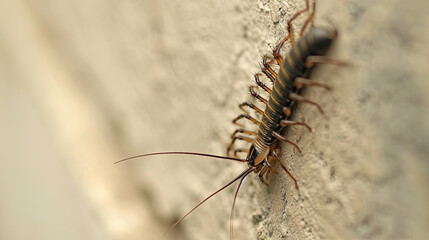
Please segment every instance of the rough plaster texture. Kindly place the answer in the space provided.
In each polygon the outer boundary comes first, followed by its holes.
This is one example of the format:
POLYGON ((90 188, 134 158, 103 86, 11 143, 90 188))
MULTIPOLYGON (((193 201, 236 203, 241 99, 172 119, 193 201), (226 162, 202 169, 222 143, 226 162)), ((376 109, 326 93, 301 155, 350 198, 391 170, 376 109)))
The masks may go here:
MULTIPOLYGON (((112 166, 112 162, 126 156, 155 151, 182 150, 223 154, 235 127, 230 120, 239 114, 238 104, 249 99, 247 88, 262 56, 268 53, 286 33, 286 21, 304 5, 304 1, 277 1, 271 0, 249 1, 165 1, 159 0, 133 1, 64 1, 40 0, 1 2, 1 59, 6 67, 1 72, 1 78, 20 82, 50 129, 46 133, 53 141, 52 147, 61 152, 58 163, 64 165, 83 197, 103 238, 114 239, 153 239, 200 200, 237 175, 247 166, 219 160, 185 157, 158 157, 112 166)), ((291 180, 281 170, 270 178, 268 188, 261 184, 253 174, 248 177, 239 194, 235 211, 235 239, 423 239, 428 235, 429 215, 427 204, 429 200, 428 180, 429 168, 427 143, 429 139, 429 86, 426 66, 429 59, 428 36, 429 22, 427 1, 348 0, 344 1, 318 0, 314 25, 334 26, 339 32, 339 38, 330 54, 333 58, 346 59, 352 63, 352 67, 321 66, 313 75, 314 79, 331 85, 335 90, 330 92, 319 89, 306 89, 303 94, 322 105, 327 115, 322 115, 312 106, 300 105, 294 117, 311 125, 314 131, 310 133, 301 128, 292 128, 285 134, 303 149, 302 155, 286 144, 283 148, 283 160, 300 183, 300 192, 295 189, 291 180)), ((234 189, 230 188, 218 195, 198 209, 171 233, 171 239, 227 239, 229 214, 234 189)), ((304 23, 302 17, 294 25, 298 28, 304 23)), ((10 123, 12 127, 20 128, 19 123, 10 123)), ((34 161, 45 161, 39 155, 34 161)), ((16 236, 11 229, 8 236, 16 236)))

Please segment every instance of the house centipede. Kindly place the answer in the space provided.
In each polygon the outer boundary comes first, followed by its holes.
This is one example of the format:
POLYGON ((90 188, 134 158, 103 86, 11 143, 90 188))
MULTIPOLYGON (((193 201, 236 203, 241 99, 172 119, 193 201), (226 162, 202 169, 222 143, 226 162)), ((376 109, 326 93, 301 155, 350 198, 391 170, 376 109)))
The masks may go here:
POLYGON ((203 153, 189 152, 162 152, 143 154, 123 159, 115 163, 117 163, 137 158, 158 155, 180 154, 202 156, 247 163, 247 168, 232 180, 211 194, 196 205, 178 220, 167 230, 166 235, 186 217, 202 204, 221 191, 238 181, 235 191, 230 216, 230 239, 233 239, 233 222, 235 202, 240 188, 245 177, 252 172, 256 173, 263 184, 268 185, 267 181, 271 172, 279 174, 271 165, 277 161, 294 182, 296 189, 299 189, 298 182, 280 159, 280 140, 292 145, 301 154, 301 150, 298 145, 282 136, 282 132, 291 126, 305 126, 309 131, 313 130, 305 123, 292 120, 293 116, 293 110, 299 102, 307 103, 316 106, 321 113, 323 113, 321 106, 299 94, 304 86, 311 86, 331 89, 328 85, 313 81, 306 76, 314 65, 324 63, 340 65, 346 65, 345 63, 326 57, 326 52, 337 37, 337 31, 333 29, 320 27, 314 27, 304 34, 313 18, 316 5, 313 1, 312 10, 301 29, 299 41, 295 41, 292 22, 303 13, 310 11, 309 0, 306 0, 306 8, 298 12, 287 22, 288 30, 288 35, 280 41, 272 53, 272 58, 264 57, 261 66, 261 72, 254 74, 255 85, 250 87, 250 92, 252 96, 260 101, 265 107, 264 111, 251 102, 244 102, 238 106, 245 112, 234 119, 233 123, 238 124, 237 121, 244 118, 254 123, 258 128, 257 132, 242 128, 237 129, 231 136, 232 140, 227 149, 227 156, 221 156, 203 153), (284 59, 279 52, 287 40, 290 40, 292 47, 284 59), (250 148, 233 148, 237 140, 250 143, 250 148), (246 108, 254 110, 257 114, 262 115, 262 119, 258 120, 250 115, 246 108), (269 94, 269 98, 265 100, 254 88, 259 88, 269 94), (274 86, 270 87, 259 79, 265 75, 274 86), (277 64, 281 67, 278 73, 273 69, 272 64, 277 64), (244 159, 238 157, 239 152, 247 155, 244 159))

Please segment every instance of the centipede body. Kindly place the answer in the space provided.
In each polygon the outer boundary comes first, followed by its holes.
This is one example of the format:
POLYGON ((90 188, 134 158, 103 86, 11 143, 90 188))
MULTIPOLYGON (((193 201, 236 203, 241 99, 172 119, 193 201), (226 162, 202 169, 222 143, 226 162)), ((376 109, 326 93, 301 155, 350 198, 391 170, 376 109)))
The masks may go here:
MULTIPOLYGON (((311 58, 323 57, 330 45, 337 35, 336 30, 325 28, 313 28, 309 32, 302 36, 289 52, 284 59, 279 55, 280 44, 273 54, 277 62, 280 66, 280 70, 276 73, 265 60, 261 71, 274 83, 272 89, 259 80, 259 75, 255 75, 255 83, 259 87, 270 94, 268 100, 262 97, 254 91, 253 87, 250 88, 251 95, 256 98, 265 105, 265 110, 263 111, 254 105, 247 102, 240 104, 240 108, 247 106, 263 116, 260 121, 247 114, 239 115, 233 122, 237 122, 238 119, 245 118, 258 125, 258 132, 252 132, 245 129, 241 129, 235 132, 232 137, 232 141, 226 152, 230 155, 236 155, 237 151, 232 154, 232 146, 236 140, 244 140, 250 142, 252 146, 246 151, 241 149, 238 151, 247 153, 246 159, 248 163, 249 167, 255 167, 255 172, 258 173, 261 181, 266 184, 269 174, 276 171, 270 165, 275 157, 281 163, 275 150, 279 148, 277 142, 280 140, 287 142, 295 146, 300 153, 301 149, 293 142, 283 137, 281 132, 291 125, 302 125, 312 130, 306 123, 293 121, 293 108, 297 102, 306 102, 317 106, 322 113, 322 109, 318 104, 299 95, 303 85, 315 85, 328 88, 325 84, 313 82, 305 77, 314 64, 306 59, 311 58), (243 133, 249 136, 239 135, 236 133, 243 133)), ((282 165, 295 182, 296 187, 298 188, 297 182, 284 166, 282 165)))

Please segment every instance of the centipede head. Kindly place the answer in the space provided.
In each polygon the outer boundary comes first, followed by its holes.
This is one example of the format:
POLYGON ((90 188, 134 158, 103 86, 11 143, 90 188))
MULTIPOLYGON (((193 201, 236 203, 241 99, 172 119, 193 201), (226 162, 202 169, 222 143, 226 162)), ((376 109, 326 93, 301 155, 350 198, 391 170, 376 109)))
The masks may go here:
POLYGON ((258 165, 262 162, 263 162, 270 152, 268 148, 267 147, 265 151, 258 150, 255 146, 256 145, 252 144, 249 149, 248 154, 246 158, 247 163, 248 161, 249 166, 254 166, 258 165))

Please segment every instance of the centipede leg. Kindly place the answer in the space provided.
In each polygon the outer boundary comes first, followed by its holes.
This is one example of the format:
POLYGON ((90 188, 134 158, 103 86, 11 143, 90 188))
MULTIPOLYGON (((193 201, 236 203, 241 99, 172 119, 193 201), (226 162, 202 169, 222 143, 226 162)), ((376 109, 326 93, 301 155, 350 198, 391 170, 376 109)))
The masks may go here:
POLYGON ((248 153, 248 149, 246 148, 237 148, 239 149, 235 149, 234 152, 234 156, 237 156, 238 153, 248 153))
MULTIPOLYGON (((263 64, 264 68, 265 69, 269 72, 266 73, 269 73, 272 77, 277 78, 277 74, 276 71, 274 71, 271 67, 271 63, 272 65, 275 61, 275 59, 270 60, 272 61, 267 62, 268 57, 266 55, 263 60, 263 64)), ((275 81, 275 80, 276 79, 272 80, 275 81)))
POLYGON ((256 86, 250 86, 249 89, 252 96, 256 98, 260 101, 266 105, 267 105, 268 102, 267 99, 264 98, 257 93, 254 89, 254 87, 258 87, 256 86))
POLYGON ((264 174, 267 172, 268 168, 265 166, 264 165, 261 171, 260 170, 258 177, 259 175, 259 178, 263 184, 264 183, 267 187, 268 185, 268 184, 263 178, 264 174))
POLYGON ((275 169, 271 167, 271 162, 274 157, 273 156, 269 156, 266 163, 267 163, 268 169, 267 174, 266 172, 265 178, 268 182, 270 174, 272 171, 274 174, 278 174, 278 173, 275 169))
POLYGON ((290 31, 289 33, 277 46, 273 51, 273 55, 277 63, 281 66, 283 62, 283 58, 280 54, 280 50, 283 46, 284 44, 290 37, 292 35, 290 31))
MULTIPOLYGON (((313 18, 314 16, 316 6, 316 2, 314 0, 313 5, 313 9, 303 26, 300 33, 300 36, 303 36, 305 30, 313 18)), ((306 9, 308 12, 308 6, 309 8, 308 2, 307 0, 306 5, 307 3, 307 9, 306 9)))
POLYGON ((277 132, 273 132, 273 136, 280 140, 281 140, 288 143, 292 145, 296 148, 299 153, 303 153, 302 152, 298 145, 295 143, 289 140, 288 140, 282 136, 278 133, 277 132))
POLYGON ((320 105, 310 100, 299 95, 294 93, 290 93, 289 96, 290 99, 298 102, 305 102, 316 106, 321 113, 324 114, 324 112, 320 105))
MULTIPOLYGON (((308 11, 309 9, 309 2, 310 1, 306 0, 306 8, 300 11, 293 16, 288 22, 288 34, 277 46, 273 51, 273 55, 275 59, 279 65, 282 65, 283 59, 280 54, 280 50, 283 46, 286 41, 290 38, 291 42, 291 45, 294 46, 295 44, 293 33, 292 21, 294 21, 297 17, 303 13, 308 11)), ((314 11, 307 20, 301 32, 301 36, 309 22, 310 22, 314 14, 314 11)))
POLYGON ((259 165, 255 167, 254 172, 255 173, 259 173, 261 170, 263 166, 264 165, 259 165))
MULTIPOLYGON (((309 9, 309 0, 306 0, 306 8, 300 11, 293 16, 288 22, 288 28, 291 40, 291 45, 294 46, 295 44, 293 33, 292 26, 292 21, 296 19, 297 17, 303 13, 308 11, 309 9)), ((311 17, 312 19, 312 16, 311 17)))
POLYGON ((281 120, 280 124, 282 127, 294 125, 298 125, 305 126, 310 132, 312 131, 311 127, 307 125, 307 124, 303 122, 299 122, 288 120, 281 120))
POLYGON ((297 88, 301 89, 304 85, 307 86, 312 86, 319 87, 323 88, 327 90, 332 90, 332 87, 326 84, 312 81, 313 80, 299 77, 297 78, 296 78, 294 82, 297 88))
POLYGON ((299 186, 296 179, 295 178, 286 167, 284 164, 276 154, 276 158, 277 160, 285 171, 294 182, 295 186, 296 189, 299 190, 299 186))
POLYGON ((290 117, 291 115, 291 109, 287 107, 284 107, 283 110, 283 112, 286 117, 290 117))
POLYGON ((239 105, 239 108, 243 110, 246 114, 250 114, 249 113, 248 111, 244 109, 245 106, 250 108, 256 111, 257 113, 262 114, 263 114, 263 111, 256 106, 252 103, 248 102, 244 102, 239 105))
POLYGON ((265 180, 268 181, 269 179, 270 173, 271 173, 270 169, 268 169, 266 174, 265 175, 265 180))
POLYGON ((231 142, 228 147, 227 150, 227 156, 231 156, 230 152, 231 152, 233 146, 236 140, 241 140, 246 141, 251 143, 252 141, 253 143, 253 139, 249 138, 250 137, 238 136, 234 136, 231 141, 231 142))
POLYGON ((308 56, 306 59, 306 67, 309 68, 316 64, 330 64, 340 66, 347 66, 351 65, 347 62, 334 59, 325 56, 321 56, 318 55, 314 56, 308 56))
POLYGON ((247 114, 241 114, 235 118, 232 122, 237 125, 240 126, 242 126, 242 124, 237 123, 237 121, 243 118, 245 118, 251 121, 257 125, 261 124, 260 123, 259 121, 247 114))
POLYGON ((255 74, 254 77, 255 79, 254 80, 257 85, 269 94, 271 94, 272 91, 271 88, 270 88, 263 83, 259 78, 259 74, 255 74))
POLYGON ((274 60, 271 56, 267 55, 264 55, 263 59, 263 63, 266 64, 270 65, 274 63, 275 63, 275 58, 274 60), (268 62, 267 63, 267 59, 272 59, 268 62))
POLYGON ((275 157, 271 156, 268 156, 267 159, 266 163, 268 167, 270 172, 272 172, 276 174, 278 174, 278 172, 271 166, 272 162, 272 159, 275 157))
POLYGON ((241 129, 236 129, 232 135, 231 134, 231 138, 235 137, 238 133, 242 133, 255 136, 258 134, 255 132, 244 129, 239 128, 241 129))

